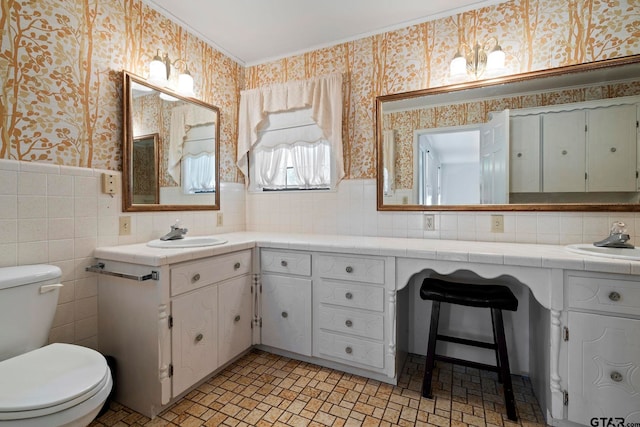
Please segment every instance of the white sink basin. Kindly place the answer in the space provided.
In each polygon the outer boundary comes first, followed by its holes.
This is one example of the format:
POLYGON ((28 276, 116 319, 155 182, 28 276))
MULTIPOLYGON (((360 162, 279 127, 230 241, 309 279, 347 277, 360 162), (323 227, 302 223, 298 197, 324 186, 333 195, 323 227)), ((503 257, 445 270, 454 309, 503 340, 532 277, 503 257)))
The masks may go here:
POLYGON ((600 257, 634 260, 640 261, 640 248, 615 248, 597 247, 592 244, 572 244, 565 247, 568 251, 585 255, 600 257))
POLYGON ((148 241, 147 246, 157 248, 187 248, 200 247, 213 246, 227 243, 227 240, 210 237, 186 237, 182 239, 164 241, 159 239, 148 241))

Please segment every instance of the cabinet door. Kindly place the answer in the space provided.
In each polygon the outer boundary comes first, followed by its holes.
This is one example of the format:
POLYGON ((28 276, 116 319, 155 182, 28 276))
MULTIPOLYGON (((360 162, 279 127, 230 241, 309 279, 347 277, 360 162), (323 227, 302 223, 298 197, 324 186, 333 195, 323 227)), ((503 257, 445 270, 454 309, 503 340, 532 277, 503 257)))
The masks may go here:
MULTIPOLYGON (((625 418, 625 423, 640 422, 640 320, 573 312, 569 312, 568 318, 570 333, 568 356, 569 375, 568 373, 569 396, 568 419, 581 424, 589 425, 592 417, 625 418)), ((614 420, 615 426, 620 424, 614 420)))
POLYGON ((533 192, 540 192, 540 115, 532 115, 530 116, 519 116, 511 117, 509 129, 510 135, 510 192, 514 193, 533 192))
POLYGON ((252 320, 252 307, 251 276, 247 275, 227 281, 219 285, 218 293, 219 321, 219 344, 218 349, 219 365, 223 365, 236 356, 251 346, 252 342, 251 324, 252 320))
POLYGON ((586 170, 586 141, 585 130, 586 118, 584 111, 567 111, 569 112, 546 113, 542 115, 543 127, 543 192, 584 192, 586 188, 585 174, 586 170))
POLYGON ((636 120, 636 105, 622 105, 594 109, 587 111, 587 172, 588 176, 587 185, 587 191, 636 191, 636 141, 637 137, 636 120))
POLYGON ((173 299, 171 303, 172 307, 173 326, 172 330, 173 396, 175 397, 215 370, 218 366, 217 347, 218 335, 217 312, 217 288, 213 286, 208 286, 197 291, 189 293, 173 299))
POLYGON ((309 356, 311 355, 311 280, 268 274, 264 274, 262 278, 262 344, 289 351, 309 356))

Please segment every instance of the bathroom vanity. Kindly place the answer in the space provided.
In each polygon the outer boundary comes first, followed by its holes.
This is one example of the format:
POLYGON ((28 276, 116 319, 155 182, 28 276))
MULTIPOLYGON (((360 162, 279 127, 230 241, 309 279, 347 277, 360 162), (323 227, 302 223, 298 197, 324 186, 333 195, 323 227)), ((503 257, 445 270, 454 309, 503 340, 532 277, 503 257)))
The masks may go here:
POLYGON ((530 376, 537 396, 550 425, 568 421, 589 425, 592 417, 626 417, 627 422, 640 422, 640 333, 640 262, 586 256, 568 251, 562 246, 390 238, 377 238, 245 232, 221 236, 229 242, 220 246, 189 249, 158 249, 141 244, 96 249, 95 256, 107 270, 142 276, 155 270, 157 278, 140 282, 101 274, 99 282, 99 349, 117 359, 116 400, 150 418, 254 345, 276 353, 396 384, 413 328, 425 329, 428 325, 411 317, 426 314, 430 306, 412 294, 413 285, 429 275, 463 275, 481 280, 499 277, 517 292, 521 305, 508 334, 521 361, 519 371, 530 376))

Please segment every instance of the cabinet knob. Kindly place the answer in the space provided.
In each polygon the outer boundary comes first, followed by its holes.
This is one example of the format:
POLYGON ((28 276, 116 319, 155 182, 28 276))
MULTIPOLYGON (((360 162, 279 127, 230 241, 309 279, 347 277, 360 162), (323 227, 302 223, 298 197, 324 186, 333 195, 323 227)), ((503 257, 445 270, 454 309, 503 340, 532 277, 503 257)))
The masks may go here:
POLYGON ((281 315, 283 318, 287 318, 288 317, 288 313, 285 311, 284 310, 281 314, 281 315))
POLYGON ((288 264, 286 260, 282 260, 280 264, 281 264, 282 267, 287 267, 288 264))
POLYGON ((345 295, 345 298, 349 300, 350 300, 354 297, 353 296, 351 292, 347 292, 345 295))
POLYGON ((199 273, 197 273, 192 276, 192 282, 194 283, 200 280, 201 277, 199 273))
POLYGON ((618 150, 614 147, 613 147, 609 150, 613 153, 614 153, 618 150))
POLYGON ((610 292, 608 296, 611 301, 618 301, 621 299, 621 295, 617 292, 613 291, 614 292, 610 292))
POLYGON ((353 324, 351 320, 347 320, 346 319, 345 324, 347 327, 352 327, 353 324))
POLYGON ((200 333, 195 337, 195 341, 198 342, 202 341, 203 337, 203 335, 204 334, 200 333))
POLYGON ((241 265, 241 263, 240 262, 236 262, 234 265, 234 270, 236 270, 240 269, 241 265))
POLYGON ((522 157, 522 153, 517 153, 517 157, 519 158, 522 157))
POLYGON ((566 155, 568 153, 567 150, 562 150, 561 154, 564 155, 566 155))
POLYGON ((610 376, 613 381, 616 382, 620 382, 624 379, 623 378, 622 374, 616 371, 613 371, 610 376))
POLYGON ((346 272, 348 273, 352 273, 353 271, 353 267, 351 266, 347 266, 346 268, 346 272))
POLYGON ((347 354, 352 354, 353 351, 351 347, 347 347, 346 346, 345 351, 347 354))
POLYGON ((241 318, 241 316, 240 315, 236 315, 234 319, 234 322, 239 322, 241 318))

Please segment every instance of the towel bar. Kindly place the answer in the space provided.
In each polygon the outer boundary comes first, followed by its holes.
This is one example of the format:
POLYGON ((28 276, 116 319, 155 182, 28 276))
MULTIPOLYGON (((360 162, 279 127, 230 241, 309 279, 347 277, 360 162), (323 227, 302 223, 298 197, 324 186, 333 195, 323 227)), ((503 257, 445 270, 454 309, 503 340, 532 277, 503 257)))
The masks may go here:
POLYGON ((85 268, 86 271, 118 277, 123 278, 139 281, 154 280, 159 280, 159 272, 155 271, 151 271, 151 273, 146 275, 134 275, 123 273, 109 271, 104 269, 106 265, 103 263, 99 263, 85 268))

